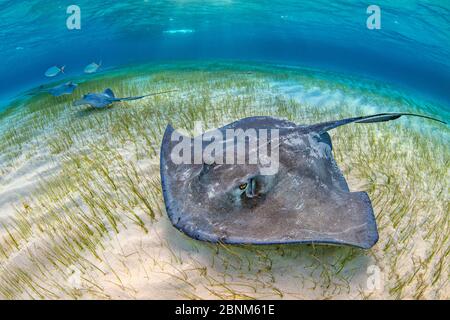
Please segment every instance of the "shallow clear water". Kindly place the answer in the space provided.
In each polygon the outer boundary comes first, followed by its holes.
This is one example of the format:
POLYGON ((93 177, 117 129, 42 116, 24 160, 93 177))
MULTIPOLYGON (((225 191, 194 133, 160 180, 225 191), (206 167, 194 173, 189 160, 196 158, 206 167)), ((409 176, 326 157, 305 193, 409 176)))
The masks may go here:
MULTIPOLYGON (((450 126, 418 117, 405 117, 385 123, 344 126, 330 131, 334 157, 352 192, 367 192, 378 224, 379 242, 369 250, 330 246, 216 246, 188 238, 173 228, 166 213, 160 174, 161 139, 168 124, 191 131, 198 119, 210 130, 248 116, 269 115, 304 125, 390 111, 427 115, 448 122, 450 118, 450 0, 376 1, 381 8, 381 30, 369 30, 366 25, 368 1, 285 0, 169 1, 144 0, 124 1, 0 0, 0 266, 0 299, 180 298, 265 299, 271 298, 360 299, 450 299, 448 249, 450 245, 448 211, 450 126), (89 92, 100 92, 109 87, 119 97, 160 93, 141 100, 117 102, 101 110, 73 103, 89 92), (66 29, 67 8, 74 3, 81 9, 81 30, 66 29), (54 97, 48 89, 72 80, 78 87, 70 94, 54 97), (45 76, 47 68, 66 65, 65 73, 50 78, 45 76), (82 72, 88 64, 101 61, 102 65, 96 75, 82 72), (382 284, 375 292, 369 282, 376 275, 369 270, 379 270, 382 284)), ((307 190, 292 188, 293 198, 312 193, 307 190)), ((286 191, 283 178, 278 185, 286 191)))
POLYGON ((43 74, 52 65, 66 65, 66 76, 81 74, 84 66, 94 61, 102 61, 105 68, 126 64, 156 61, 230 59, 267 61, 299 65, 348 73, 354 73, 379 79, 430 97, 449 108, 450 92, 450 2, 438 0, 430 1, 376 1, 381 9, 381 30, 369 30, 366 25, 368 3, 364 1, 295 1, 265 0, 243 1, 239 0, 195 1, 184 0, 168 1, 96 1, 78 0, 74 3, 81 8, 81 30, 68 30, 66 26, 67 8, 72 2, 57 0, 53 1, 33 0, 26 1, 4 0, 0 2, 0 83, 0 97, 10 97, 26 89, 50 81, 43 74))

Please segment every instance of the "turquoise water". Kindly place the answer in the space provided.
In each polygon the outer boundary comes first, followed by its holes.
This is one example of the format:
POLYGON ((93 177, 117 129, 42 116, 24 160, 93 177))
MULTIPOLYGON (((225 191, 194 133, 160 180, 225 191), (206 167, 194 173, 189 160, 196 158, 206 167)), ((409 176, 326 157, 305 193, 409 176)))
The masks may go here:
POLYGON ((168 1, 141 0, 123 1, 86 1, 1 0, 0 5, 0 83, 0 98, 6 99, 19 94, 26 89, 53 81, 81 74, 88 63, 102 61, 103 71, 120 65, 165 61, 202 60, 235 60, 275 62, 361 75, 393 84, 397 87, 427 96, 443 105, 446 109, 450 108, 450 1, 379 1, 372 3, 362 1, 282 1, 278 0, 168 1), (369 30, 366 26, 368 4, 376 4, 381 8, 381 30, 369 30), (67 7, 72 4, 78 5, 81 11, 81 30, 69 30, 66 25, 67 7), (52 65, 66 65, 66 74, 49 79, 43 73, 52 65))

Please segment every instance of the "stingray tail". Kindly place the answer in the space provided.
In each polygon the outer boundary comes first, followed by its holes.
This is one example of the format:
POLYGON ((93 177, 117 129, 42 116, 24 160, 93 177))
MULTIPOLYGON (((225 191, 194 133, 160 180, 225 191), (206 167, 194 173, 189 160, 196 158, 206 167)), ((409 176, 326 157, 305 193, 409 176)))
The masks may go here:
POLYGON ((117 101, 129 101, 136 100, 151 96, 167 93, 178 91, 179 90, 167 90, 169 91, 165 91, 154 93, 149 94, 140 96, 133 97, 119 98, 114 99, 117 101))
POLYGON ((310 126, 310 130, 322 133, 340 126, 352 123, 373 123, 384 122, 394 120, 399 118, 402 116, 412 116, 419 117, 431 120, 436 121, 443 124, 447 124, 447 123, 438 119, 429 116, 417 114, 409 113, 382 113, 374 115, 350 118, 339 120, 326 122, 317 124, 310 126))

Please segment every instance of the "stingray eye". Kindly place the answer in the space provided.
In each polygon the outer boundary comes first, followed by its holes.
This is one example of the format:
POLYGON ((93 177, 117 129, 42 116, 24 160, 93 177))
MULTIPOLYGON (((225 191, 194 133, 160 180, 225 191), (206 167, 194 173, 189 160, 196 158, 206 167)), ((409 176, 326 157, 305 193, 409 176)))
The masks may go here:
POLYGON ((245 190, 247 188, 248 184, 249 183, 242 183, 244 184, 240 184, 239 187, 240 190, 245 190))

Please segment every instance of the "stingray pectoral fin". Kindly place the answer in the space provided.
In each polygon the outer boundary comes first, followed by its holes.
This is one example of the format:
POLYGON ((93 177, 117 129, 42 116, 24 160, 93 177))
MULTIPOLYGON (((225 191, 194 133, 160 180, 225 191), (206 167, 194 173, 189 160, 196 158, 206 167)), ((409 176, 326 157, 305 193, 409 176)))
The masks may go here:
POLYGON ((345 245, 366 249, 371 248, 378 240, 378 234, 377 227, 372 205, 367 193, 363 192, 341 192, 333 194, 324 194, 325 198, 320 195, 315 199, 316 203, 310 202, 308 209, 301 213, 297 224, 290 223, 285 226, 285 231, 292 239, 302 243, 345 245), (294 224, 298 229, 289 226, 294 224))
MULTIPOLYGON (((365 249, 371 248, 378 240, 377 228, 372 206, 368 195, 364 192, 354 192, 345 194, 339 203, 318 203, 317 207, 282 218, 274 211, 260 218, 261 224, 256 218, 250 225, 245 219, 228 224, 224 224, 221 229, 227 236, 215 235, 212 226, 197 224, 202 230, 196 230, 197 237, 203 240, 213 241, 217 239, 225 243, 234 244, 287 244, 291 243, 312 244, 345 245, 365 249)), ((186 229, 193 224, 186 223, 186 227, 181 228, 186 229)))
POLYGON ((341 207, 336 207, 336 210, 341 210, 336 216, 336 232, 324 232, 322 235, 323 239, 316 239, 316 243, 328 243, 340 245, 348 245, 366 249, 368 249, 375 245, 378 240, 378 234, 376 222, 371 202, 366 192, 350 192, 347 201, 346 199, 347 204, 341 207))
POLYGON ((332 121, 311 125, 309 128, 310 131, 314 131, 322 133, 340 126, 352 123, 373 123, 384 122, 388 121, 395 120, 403 116, 411 116, 423 118, 441 123, 446 125, 446 122, 440 120, 429 116, 417 114, 409 113, 381 113, 374 115, 350 118, 340 120, 332 121))
POLYGON ((223 219, 217 212, 208 216, 207 212, 202 212, 208 208, 198 207, 193 211, 184 211, 184 195, 174 193, 175 185, 163 176, 163 192, 168 214, 173 225, 179 230, 194 239, 216 243, 265 245, 276 244, 305 244, 349 246, 364 249, 368 249, 375 245, 378 240, 377 226, 370 201, 366 193, 362 192, 349 193, 342 205, 327 207, 330 210, 305 212, 296 214, 280 216, 280 211, 253 212, 253 218, 250 213, 240 216, 236 214, 223 219), (302 221, 306 215, 307 219, 302 221))
POLYGON ((174 130, 174 128, 169 124, 166 128, 162 141, 160 153, 160 173, 161 177, 162 191, 167 213, 171 221, 175 226, 174 215, 174 206, 176 206, 176 201, 173 195, 173 178, 171 170, 170 165, 169 159, 171 150, 170 143, 170 137, 174 130))
MULTIPOLYGON (((161 164, 161 166, 163 162, 167 162, 169 156, 171 151, 171 137, 172 135, 175 130, 171 124, 168 124, 164 133, 161 145, 160 157, 161 164)), ((161 170, 163 169, 162 167, 161 170)))
MULTIPOLYGON (((162 140, 160 154, 160 171, 163 197, 165 202, 167 213, 173 225, 181 230, 179 226, 179 220, 183 217, 184 213, 182 209, 183 203, 180 199, 186 196, 185 190, 180 187, 183 182, 183 168, 189 168, 189 165, 178 164, 174 163, 171 156, 174 147, 179 141, 172 141, 175 130, 170 124, 166 127, 166 129, 162 140)), ((177 134, 181 139, 181 135, 177 134)), ((190 138, 186 137, 185 138, 190 140, 190 138)))

